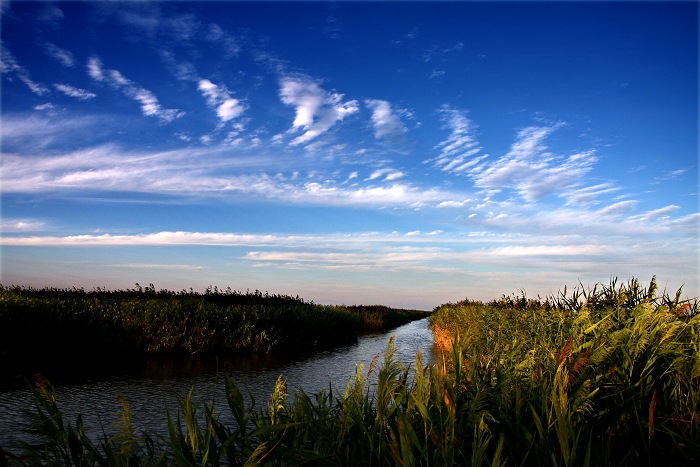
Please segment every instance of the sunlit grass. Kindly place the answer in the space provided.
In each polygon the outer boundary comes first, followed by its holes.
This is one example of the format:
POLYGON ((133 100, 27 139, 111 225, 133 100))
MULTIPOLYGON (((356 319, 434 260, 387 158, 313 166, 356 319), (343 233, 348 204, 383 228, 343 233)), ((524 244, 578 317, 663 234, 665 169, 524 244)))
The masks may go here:
POLYGON ((441 343, 459 334, 463 396, 469 401, 481 400, 489 433, 505 440, 503 455, 510 459, 532 459, 526 463, 543 463, 559 465, 637 465, 660 464, 691 465, 700 459, 700 320, 696 300, 681 302, 680 291, 673 296, 659 293, 654 278, 646 288, 633 278, 626 284, 597 285, 592 291, 581 288, 554 297, 529 299, 523 294, 503 297, 487 304, 468 301, 440 306, 429 320, 441 343))

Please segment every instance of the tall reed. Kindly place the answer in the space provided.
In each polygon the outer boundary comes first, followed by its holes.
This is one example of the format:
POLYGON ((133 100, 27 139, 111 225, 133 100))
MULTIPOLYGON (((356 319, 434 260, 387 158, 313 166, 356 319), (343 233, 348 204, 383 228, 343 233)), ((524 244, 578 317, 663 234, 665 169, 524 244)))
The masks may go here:
POLYGON ((354 342, 370 320, 381 330, 427 316, 426 312, 393 309, 385 307, 354 307, 318 305, 296 297, 265 294, 259 291, 245 293, 211 288, 202 294, 191 291, 174 292, 156 289, 151 285, 145 288, 137 285, 135 289, 112 291, 98 289, 88 292, 81 289, 38 289, 0 286, 0 368, 6 368, 0 377, 24 371, 38 361, 49 367, 74 358, 94 358, 99 361, 135 354, 189 354, 208 353, 304 351, 326 348, 354 342))
POLYGON ((169 433, 165 438, 136 437, 130 427, 127 406, 117 435, 104 435, 94 444, 83 434, 79 417, 75 426, 64 423, 49 385, 35 392, 39 423, 32 425, 34 433, 44 437, 41 442, 25 446, 23 457, 8 457, 10 462, 44 465, 138 465, 463 465, 467 466, 500 465, 697 465, 700 458, 700 321, 695 300, 686 308, 677 296, 658 295, 654 279, 646 289, 635 280, 544 299, 527 299, 523 293, 486 304, 467 300, 439 307, 430 319, 434 329, 449 329, 454 336, 438 364, 424 366, 420 353, 411 369, 394 361, 395 343, 390 339, 383 357, 377 356, 366 371, 361 364, 343 392, 333 388, 313 394, 288 394, 283 377, 279 379, 267 403, 258 407, 253 399, 246 405, 240 389, 228 375, 225 379, 225 394, 234 423, 222 424, 210 403, 199 402, 192 393, 183 398, 176 414, 168 413, 169 433))

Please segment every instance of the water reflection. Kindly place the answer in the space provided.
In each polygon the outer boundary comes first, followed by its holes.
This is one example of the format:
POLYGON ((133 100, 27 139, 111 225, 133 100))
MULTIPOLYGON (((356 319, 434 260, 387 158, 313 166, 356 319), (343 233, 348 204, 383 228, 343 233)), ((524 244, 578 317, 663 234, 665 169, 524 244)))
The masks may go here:
MULTIPOLYGON (((76 380, 67 377, 52 381, 56 386, 58 404, 66 420, 74 424, 78 414, 82 414, 86 433, 99 436, 103 428, 110 434, 110 426, 117 422, 119 406, 118 397, 123 396, 133 411, 133 425, 136 433, 167 434, 165 403, 174 414, 178 406, 178 399, 194 389, 197 398, 207 401, 214 401, 215 408, 224 420, 228 409, 223 393, 223 372, 230 374, 245 394, 250 393, 258 406, 265 405, 279 375, 284 376, 290 394, 302 389, 308 394, 329 389, 329 383, 334 392, 342 392, 355 373, 355 364, 364 364, 366 372, 372 359, 377 355, 383 356, 389 337, 393 335, 397 351, 394 359, 412 367, 417 350, 423 353, 423 364, 434 362, 432 337, 425 319, 410 323, 387 333, 362 336, 355 344, 305 356, 274 356, 196 357, 182 358, 162 357, 134 360, 113 368, 110 373, 90 374, 76 380)), ((27 389, 0 390, 0 445, 6 447, 14 444, 20 435, 19 428, 26 425, 27 418, 22 412, 32 404, 30 393, 27 389)))

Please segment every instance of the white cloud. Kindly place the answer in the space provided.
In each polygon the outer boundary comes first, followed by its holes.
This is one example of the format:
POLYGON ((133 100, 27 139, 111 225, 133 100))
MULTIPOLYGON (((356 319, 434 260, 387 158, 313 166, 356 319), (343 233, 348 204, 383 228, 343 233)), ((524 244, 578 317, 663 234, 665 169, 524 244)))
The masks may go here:
POLYGON ((5 233, 30 232, 35 231, 45 231, 46 223, 42 221, 31 219, 0 219, 0 232, 5 233))
POLYGON ((86 90, 79 88, 77 88, 67 84, 55 83, 54 86, 57 90, 63 93, 68 96, 76 98, 80 100, 87 100, 96 97, 96 94, 86 90))
POLYGON ((648 211, 643 214, 639 216, 635 216, 634 219, 640 221, 651 221, 659 219, 667 219, 669 215, 679 210, 681 207, 674 205, 670 205, 659 209, 648 211))
POLYGON ((56 60, 60 63, 65 67, 73 67, 75 64, 75 60, 71 52, 61 48, 50 42, 45 44, 45 50, 48 55, 56 60))
POLYGON ((201 79, 198 83, 198 88, 206 98, 209 106, 216 109, 217 115, 223 124, 224 123, 238 117, 245 111, 245 106, 237 99, 231 97, 227 89, 223 86, 218 86, 207 79, 201 79))
POLYGON ((88 59, 87 67, 88 73, 90 77, 96 81, 103 81, 105 78, 102 63, 97 57, 92 57, 88 59))
POLYGON ((583 205, 582 206, 599 203, 598 198, 601 195, 619 191, 619 188, 614 186, 612 183, 607 182, 601 184, 568 190, 561 195, 567 200, 566 204, 569 205, 583 205))
POLYGON ((338 93, 331 93, 324 90, 315 82, 307 78, 291 77, 285 77, 280 82, 280 97, 283 103, 295 107, 295 117, 290 133, 305 129, 304 133, 294 139, 290 144, 295 145, 308 143, 327 131, 336 123, 359 110, 358 102, 354 100, 343 102, 343 95, 338 93))
POLYGON ((33 108, 36 110, 43 111, 45 110, 50 112, 54 110, 55 110, 56 107, 51 103, 45 103, 43 104, 37 105, 33 108))
MULTIPOLYGON (((340 179, 330 178, 322 173, 312 174, 306 179, 280 179, 269 175, 263 170, 267 169, 272 173, 278 173, 284 162, 278 158, 262 158, 256 153, 250 157, 220 158, 226 147, 202 148, 196 151, 188 147, 181 150, 145 153, 123 151, 114 146, 104 145, 57 156, 28 156, 8 153, 4 155, 0 178, 5 193, 63 192, 88 191, 109 192, 156 193, 178 197, 183 196, 217 197, 238 202, 244 197, 283 203, 337 206, 386 206, 414 208, 436 203, 455 195, 432 189, 419 189, 407 183, 399 183, 394 180, 390 186, 378 187, 348 186, 340 174, 336 174, 340 179)), ((399 171, 384 172, 385 181, 398 178, 399 171)))
POLYGON ((445 105, 441 107, 440 112, 441 117, 450 131, 448 138, 435 147, 440 150, 440 156, 431 161, 433 165, 443 171, 456 174, 467 173, 488 156, 484 155, 475 157, 481 150, 474 134, 474 125, 467 117, 465 112, 445 105))
POLYGON ((384 177, 383 181, 390 181, 397 180, 402 178, 406 175, 401 172, 394 169, 388 168, 382 168, 384 169, 379 169, 372 172, 369 177, 364 180, 369 181, 377 179, 384 177))
POLYGON ((131 81, 129 80, 117 70, 108 70, 108 75, 111 80, 110 83, 113 86, 118 88, 124 86, 128 86, 132 85, 131 81))
POLYGON ((511 257, 515 256, 519 257, 544 256, 572 256, 593 255, 597 256, 612 252, 610 248, 595 244, 571 244, 569 245, 545 245, 523 246, 510 246, 494 248, 489 251, 489 255, 511 257))
POLYGON ((466 202, 464 201, 459 201, 450 200, 446 201, 442 201, 435 207, 440 208, 461 208, 465 206, 466 202))
POLYGON ((162 108, 156 96, 150 91, 138 85, 124 76, 117 70, 104 70, 101 61, 95 57, 91 57, 88 61, 88 73, 90 77, 99 82, 106 82, 114 88, 120 90, 123 94, 132 99, 140 104, 143 115, 157 117, 162 121, 167 123, 177 118, 182 117, 185 113, 177 109, 170 109, 162 108))
POLYGON ((22 82, 35 94, 41 96, 51 92, 48 88, 38 83, 34 82, 31 78, 28 70, 19 64, 10 51, 3 44, 0 49, 0 74, 6 74, 10 77, 15 76, 22 82))
POLYGON ((599 215, 608 217, 619 217, 629 212, 635 207, 638 202, 634 200, 627 200, 625 201, 621 201, 605 207, 597 211, 599 215))
POLYGON ((372 120, 374 128, 374 134, 376 139, 384 139, 389 141, 398 142, 402 141, 408 129, 403 125, 399 116, 393 111, 389 102, 384 100, 366 100, 365 103, 372 111, 372 120))
MULTIPOLYGON (((46 149, 51 148, 51 153, 55 155, 55 149, 65 144, 72 145, 81 145, 97 136, 102 137, 110 130, 110 124, 115 121, 104 116, 86 115, 63 115, 59 118, 52 118, 34 113, 13 114, 5 112, 2 116, 2 125, 0 125, 0 137, 3 143, 3 155, 11 155, 16 152, 27 158, 26 163, 31 164, 31 158, 38 154, 48 154, 46 149)), ((55 110, 54 104, 41 104, 38 109, 55 110)))
POLYGON ((609 181, 586 187, 586 177, 598 160, 595 151, 591 150, 574 153, 568 156, 558 155, 550 151, 545 144, 546 138, 553 132, 562 127, 563 122, 547 126, 535 126, 527 127, 519 131, 508 153, 501 157, 495 158, 483 153, 474 133, 474 126, 463 111, 446 106, 442 106, 440 113, 450 133, 447 139, 435 146, 440 152, 440 156, 425 162, 432 162, 433 166, 445 172, 466 176, 474 182, 474 186, 484 190, 492 195, 507 190, 513 190, 527 203, 539 201, 549 195, 554 194, 565 199, 567 205, 588 205, 600 203, 599 196, 620 190, 609 181))
MULTIPOLYGON (((239 258, 255 268, 298 269, 307 273, 315 271, 340 271, 382 274, 389 272, 429 272, 440 275, 434 279, 442 283, 454 279, 456 287, 462 287, 466 276, 478 281, 473 298, 487 300, 511 291, 506 284, 513 283, 526 289, 529 296, 552 294, 551 287, 599 281, 607 282, 612 275, 625 279, 632 274, 643 279, 656 275, 660 283, 668 284, 667 279, 686 281, 685 293, 696 294, 698 277, 697 260, 689 251, 697 253, 697 242, 689 237, 675 236, 671 243, 668 238, 616 236, 614 228, 604 235, 586 234, 559 235, 544 233, 499 234, 475 231, 473 235, 413 232, 358 232, 339 234, 250 234, 227 232, 165 231, 129 235, 95 234, 63 236, 16 235, 0 237, 0 244, 4 246, 59 246, 63 247, 120 246, 212 246, 244 248, 239 258), (678 259, 669 263, 668 256, 678 259), (686 271, 680 279, 678 271, 686 271)), ((111 264, 115 267, 169 269, 208 267, 206 261, 199 265, 169 264, 165 258, 158 263, 111 264)))
MULTIPOLYGON (((552 126, 540 127, 529 127, 519 131, 510 151, 503 157, 475 168, 469 173, 477 187, 499 192, 508 189, 514 190, 527 202, 533 202, 555 193, 570 200, 575 200, 578 194, 580 199, 585 199, 587 195, 592 195, 594 190, 581 192, 571 191, 583 184, 585 175, 590 172, 597 159, 593 150, 576 153, 567 157, 552 154, 544 144, 545 138, 562 125, 558 124, 552 126)), ((591 202, 591 196, 586 198, 591 202)))
POLYGON ((385 181, 392 181, 400 179, 404 177, 406 175, 402 172, 398 171, 393 171, 386 176, 385 181))
POLYGON ((218 24, 213 23, 209 25, 207 33, 205 37, 209 41, 221 45, 227 57, 234 57, 238 55, 241 49, 237 40, 218 25, 218 24))
POLYGON ((163 42, 170 43, 186 43, 202 34, 202 25, 195 15, 190 13, 176 14, 163 11, 159 2, 136 2, 119 5, 111 5, 103 7, 103 11, 115 14, 116 19, 129 27, 139 31, 157 46, 163 42))

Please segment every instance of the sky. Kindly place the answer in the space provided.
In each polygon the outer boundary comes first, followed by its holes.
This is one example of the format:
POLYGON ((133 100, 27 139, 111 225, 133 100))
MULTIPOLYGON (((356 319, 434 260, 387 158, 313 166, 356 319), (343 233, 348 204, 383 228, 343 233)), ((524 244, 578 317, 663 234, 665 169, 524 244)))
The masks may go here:
POLYGON ((514 293, 533 297, 635 277, 646 285, 655 274, 661 289, 691 298, 700 296, 698 170, 698 2, 409 2, 10 2, 2 0, 1 63, 0 284, 9 285, 122 289, 151 283, 158 289, 203 291, 207 286, 294 295, 321 304, 373 304, 424 309, 463 299, 490 300, 514 293))

